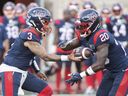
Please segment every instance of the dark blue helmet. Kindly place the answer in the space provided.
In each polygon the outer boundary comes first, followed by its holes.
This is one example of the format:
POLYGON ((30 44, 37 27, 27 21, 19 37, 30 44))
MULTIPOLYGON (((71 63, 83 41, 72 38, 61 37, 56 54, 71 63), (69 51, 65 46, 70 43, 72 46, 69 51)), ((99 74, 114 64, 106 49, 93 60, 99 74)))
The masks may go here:
POLYGON ((15 8, 15 4, 14 3, 9 1, 10 2, 5 3, 4 7, 3 5, 3 10, 14 10, 15 8))
POLYGON ((97 11, 93 9, 87 9, 83 10, 83 11, 80 15, 78 20, 77 20, 75 24, 76 24, 77 36, 79 33, 79 36, 85 36, 86 37, 87 36, 89 31, 92 33, 93 31, 94 33, 96 29, 100 27, 101 23, 100 25, 101 21, 101 18, 97 11))
POLYGON ((27 14, 27 22, 30 26, 35 28, 38 32, 40 32, 44 34, 50 30, 49 28, 51 27, 48 26, 50 21, 51 21, 51 16, 50 12, 46 9, 41 7, 35 7, 31 9, 30 9, 27 14))
POLYGON ((83 4, 83 9, 96 9, 96 7, 93 3, 89 1, 85 1, 83 4))
POLYGON ((26 11, 27 9, 28 8, 24 5, 26 4, 21 3, 17 3, 15 9, 16 13, 22 13, 26 11))
POLYGON ((113 14, 117 16, 121 15, 123 9, 121 5, 118 3, 117 3, 112 6, 112 10, 113 14))

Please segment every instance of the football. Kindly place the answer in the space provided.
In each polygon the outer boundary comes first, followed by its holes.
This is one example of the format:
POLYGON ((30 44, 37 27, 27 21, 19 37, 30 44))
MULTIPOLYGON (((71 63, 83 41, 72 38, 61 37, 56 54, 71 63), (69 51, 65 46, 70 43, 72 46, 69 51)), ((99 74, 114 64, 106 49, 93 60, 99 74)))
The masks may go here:
POLYGON ((92 55, 93 57, 93 50, 87 47, 80 47, 76 49, 75 50, 75 56, 80 58, 83 59, 89 59, 92 55))

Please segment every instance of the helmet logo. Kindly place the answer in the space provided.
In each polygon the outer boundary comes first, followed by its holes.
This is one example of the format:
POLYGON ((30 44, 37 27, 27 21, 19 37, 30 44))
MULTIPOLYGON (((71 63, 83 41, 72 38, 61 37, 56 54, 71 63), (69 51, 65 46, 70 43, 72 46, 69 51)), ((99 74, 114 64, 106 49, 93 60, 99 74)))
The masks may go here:
POLYGON ((40 10, 33 10, 33 16, 44 17, 45 17, 47 13, 45 11, 41 12, 40 10))
POLYGON ((93 22, 97 19, 98 15, 94 12, 91 13, 83 17, 82 19, 86 21, 92 21, 93 22))

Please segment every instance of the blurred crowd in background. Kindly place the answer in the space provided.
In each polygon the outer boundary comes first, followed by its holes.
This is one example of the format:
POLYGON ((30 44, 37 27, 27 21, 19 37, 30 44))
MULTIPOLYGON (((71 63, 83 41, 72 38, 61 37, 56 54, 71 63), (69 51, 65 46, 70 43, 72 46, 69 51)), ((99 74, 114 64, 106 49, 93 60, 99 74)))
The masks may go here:
MULTIPOLYGON (((99 72, 94 75, 86 77, 85 77, 84 81, 79 82, 75 89, 69 85, 64 82, 69 78, 68 74, 72 73, 72 69, 74 71, 80 72, 84 70, 94 62, 95 62, 95 56, 83 62, 72 62, 68 61, 68 62, 47 63, 41 60, 37 56, 36 60, 41 69, 48 77, 53 77, 48 79, 54 79, 54 84, 50 86, 54 86, 53 89, 57 94, 62 93, 68 93, 70 94, 76 92, 74 93, 94 94, 96 91, 102 79, 103 73, 104 72, 99 72), (62 85, 65 85, 62 91, 62 87, 61 83, 65 83, 62 85), (84 90, 82 86, 86 86, 84 90), (44 64, 39 64, 42 63, 44 64), (63 74, 62 72, 63 69, 63 74)), ((0 57, 0 64, 2 61, 6 53, 10 48, 13 43, 18 36, 21 30, 27 27, 28 27, 27 21, 25 20, 27 11, 34 7, 38 7, 39 6, 37 3, 33 2, 26 6, 26 5, 22 3, 18 3, 16 4, 12 2, 7 2, 3 7, 3 13, 4 15, 0 17, 0 53, 2 54, 0 57)), ((63 18, 51 21, 51 25, 53 29, 52 35, 52 45, 54 45, 54 52, 57 54, 69 54, 73 51, 65 51, 61 50, 58 46, 60 43, 69 41, 75 37, 75 24, 74 24, 81 11, 83 10, 92 8, 93 9, 97 9, 95 4, 91 1, 83 1, 81 6, 77 1, 79 0, 70 0, 70 2, 66 5, 64 9, 60 11, 64 12, 62 13, 63 18)), ((109 30, 115 36, 117 40, 119 40, 122 45, 127 51, 128 49, 128 14, 127 16, 128 10, 124 14, 124 9, 122 5, 117 2, 112 5, 112 6, 108 8, 107 6, 104 7, 97 11, 101 14, 102 19, 102 23, 104 28, 109 30)), ((48 43, 51 42, 51 38, 47 40, 47 35, 43 40, 43 44, 48 51, 53 50, 52 47, 48 48, 48 43)), ((35 72, 31 69, 30 70, 31 72, 35 72)), ((79 49, 80 48, 76 49, 79 50, 79 49)))

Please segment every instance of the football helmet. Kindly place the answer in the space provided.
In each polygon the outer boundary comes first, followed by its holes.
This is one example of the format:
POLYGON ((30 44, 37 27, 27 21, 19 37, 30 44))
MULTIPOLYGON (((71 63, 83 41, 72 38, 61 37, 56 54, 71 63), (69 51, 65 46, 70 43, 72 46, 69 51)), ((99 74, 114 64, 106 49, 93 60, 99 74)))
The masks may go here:
POLYGON ((92 9, 85 9, 84 11, 83 9, 83 13, 82 11, 79 17, 77 21, 76 19, 75 25, 76 33, 79 39, 81 37, 86 37, 97 30, 101 25, 101 17, 96 10, 92 9))
POLYGON ((30 25, 30 26, 35 28, 36 30, 44 35, 49 34, 47 33, 51 32, 51 26, 50 28, 49 24, 51 20, 51 16, 50 12, 46 9, 41 7, 35 7, 31 9, 30 9, 27 14, 27 24, 30 25))
POLYGON ((118 3, 114 4, 113 3, 112 10, 113 14, 116 16, 122 15, 121 14, 123 9, 121 5, 118 3))
POLYGON ((39 5, 37 3, 33 2, 32 2, 27 6, 27 10, 31 10, 30 9, 35 7, 39 7, 39 5))
POLYGON ((101 11, 102 14, 110 14, 111 13, 110 9, 105 7, 105 9, 104 7, 101 11))
POLYGON ((26 8, 25 4, 21 3, 17 3, 15 9, 15 13, 17 16, 21 16, 26 15, 25 12, 26 14, 27 6, 26 8), (24 13, 24 14, 23 15, 23 13, 24 13))
POLYGON ((92 2, 88 1, 87 1, 83 3, 83 9, 96 9, 96 7, 92 2))
POLYGON ((3 6, 3 12, 5 16, 9 19, 10 19, 14 18, 15 14, 15 4, 12 2, 8 2, 4 4, 6 5, 3 6))

